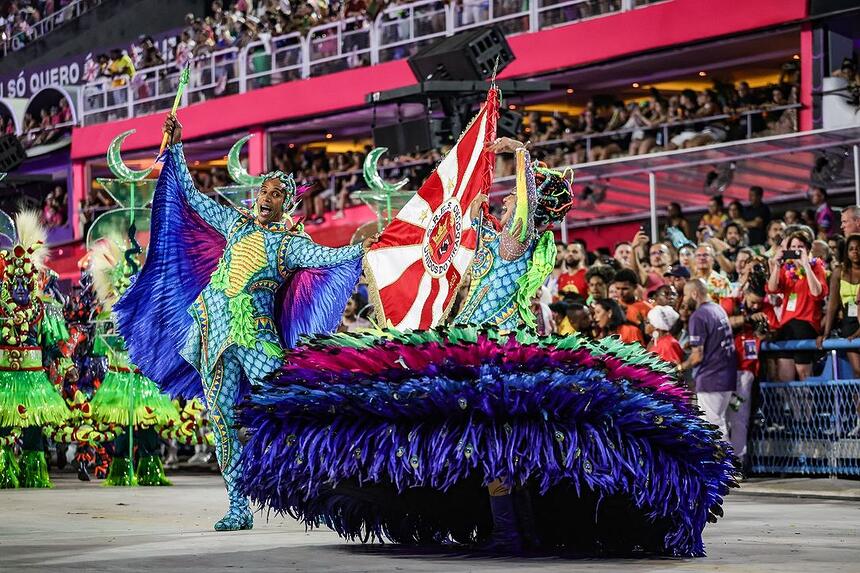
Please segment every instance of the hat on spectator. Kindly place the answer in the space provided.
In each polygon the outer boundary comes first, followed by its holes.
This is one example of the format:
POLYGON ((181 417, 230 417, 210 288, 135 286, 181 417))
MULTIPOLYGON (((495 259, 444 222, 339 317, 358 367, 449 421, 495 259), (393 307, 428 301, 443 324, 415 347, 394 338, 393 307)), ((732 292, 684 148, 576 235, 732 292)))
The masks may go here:
POLYGON ((674 264, 670 270, 664 274, 664 277, 671 277, 688 279, 692 278, 689 269, 679 264, 674 264))
POLYGON ((662 306, 656 306, 649 311, 647 317, 648 321, 654 329, 665 331, 671 331, 679 319, 679 313, 669 306, 664 305, 662 306))

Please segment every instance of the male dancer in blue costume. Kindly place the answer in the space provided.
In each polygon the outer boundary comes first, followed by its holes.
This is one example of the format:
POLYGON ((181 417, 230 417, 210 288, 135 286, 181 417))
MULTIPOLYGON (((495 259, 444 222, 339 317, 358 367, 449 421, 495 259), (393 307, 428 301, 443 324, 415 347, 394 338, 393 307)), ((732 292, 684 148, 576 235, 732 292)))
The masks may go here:
POLYGON ((233 408, 248 390, 245 381, 256 384, 282 364, 282 347, 292 347, 300 335, 333 331, 360 274, 360 261, 365 251, 378 237, 369 238, 361 244, 335 249, 321 246, 283 221, 285 203, 294 199, 295 187, 292 177, 279 172, 268 174, 257 194, 254 213, 221 205, 196 189, 186 164, 181 143, 182 128, 174 115, 168 116, 163 127, 171 142, 153 202, 152 240, 146 265, 116 307, 120 331, 127 341, 131 358, 143 373, 174 394, 192 396, 200 378, 216 439, 216 453, 228 491, 229 511, 215 526, 216 530, 243 530, 254 526, 248 500, 237 490, 241 445, 234 423, 233 408))

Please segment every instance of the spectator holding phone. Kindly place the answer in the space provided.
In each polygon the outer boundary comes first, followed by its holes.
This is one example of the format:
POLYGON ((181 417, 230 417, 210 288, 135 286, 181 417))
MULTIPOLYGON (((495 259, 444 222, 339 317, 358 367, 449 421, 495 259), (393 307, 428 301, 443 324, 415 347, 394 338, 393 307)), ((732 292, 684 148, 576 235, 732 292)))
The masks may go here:
POLYGON ((755 264, 751 269, 740 296, 722 299, 720 304, 726 312, 734 334, 735 349, 737 356, 737 387, 727 412, 727 422, 730 440, 736 456, 747 465, 748 461, 746 449, 753 385, 760 368, 760 349, 761 341, 777 328, 778 322, 773 308, 766 298, 767 271, 763 265, 755 264))
MULTIPOLYGON (((832 274, 829 287, 834 296, 830 296, 827 307, 823 334, 817 338, 817 347, 822 350, 823 341, 830 336, 837 314, 841 311, 842 320, 839 330, 842 337, 852 340, 860 336, 860 322, 858 322, 858 306, 860 306, 860 234, 854 234, 847 237, 843 258, 841 264, 832 274)), ((847 354, 855 378, 860 377, 860 352, 850 350, 847 354)))
MULTIPOLYGON (((828 292, 825 266, 820 259, 810 258, 811 241, 805 232, 799 230, 790 234, 776 250, 773 257, 769 259, 770 273, 767 288, 769 293, 781 295, 782 301, 782 313, 776 335, 778 341, 813 339, 818 337, 823 311, 823 302, 828 292)), ((778 377, 780 381, 804 380, 812 374, 812 353, 791 351, 779 353, 777 363, 778 377)))
POLYGON ((707 211, 702 217, 699 224, 699 230, 703 232, 706 228, 710 234, 704 237, 705 240, 717 235, 721 231, 728 220, 728 215, 725 213, 723 199, 721 195, 715 195, 709 199, 707 211))

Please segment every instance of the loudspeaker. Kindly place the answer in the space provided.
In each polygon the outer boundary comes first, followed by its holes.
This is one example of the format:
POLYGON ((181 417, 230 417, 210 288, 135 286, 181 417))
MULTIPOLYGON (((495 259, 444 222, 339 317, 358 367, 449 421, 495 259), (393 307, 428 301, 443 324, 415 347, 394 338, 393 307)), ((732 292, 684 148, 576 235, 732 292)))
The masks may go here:
POLYGON ((497 135, 515 138, 518 136, 522 126, 522 122, 523 118, 522 114, 509 110, 504 110, 500 110, 497 122, 497 135))
POLYGON ((377 127, 373 129, 374 147, 387 147, 391 157, 436 149, 445 144, 452 144, 456 139, 453 134, 451 123, 448 118, 432 118, 423 117, 416 119, 401 121, 400 123, 377 127))
POLYGON ((426 116, 421 118, 402 121, 398 123, 374 128, 373 133, 374 147, 388 147, 390 157, 407 154, 430 149, 431 145, 429 124, 426 116))
POLYGON ((496 58, 499 57, 499 73, 515 58, 502 32, 496 27, 483 27, 463 32, 429 45, 408 59, 411 68, 418 81, 437 80, 468 80, 473 81, 489 79, 492 75, 496 58))
POLYGON ((5 173, 9 172, 15 169, 23 163, 27 158, 25 150, 17 136, 10 134, 0 136, 0 172, 5 173))

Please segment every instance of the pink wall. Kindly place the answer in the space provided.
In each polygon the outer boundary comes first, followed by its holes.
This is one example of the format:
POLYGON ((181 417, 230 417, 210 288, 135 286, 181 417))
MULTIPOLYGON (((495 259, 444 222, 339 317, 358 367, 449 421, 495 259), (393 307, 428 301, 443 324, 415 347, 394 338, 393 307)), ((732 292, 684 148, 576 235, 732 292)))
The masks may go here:
POLYGON ((631 241, 640 228, 641 222, 628 222, 574 229, 568 231, 568 241, 575 239, 582 239, 586 241, 588 249, 592 252, 601 247, 606 247, 612 252, 616 244, 623 241, 631 241))
MULTIPOLYGON (((509 41, 517 59, 499 76, 505 78, 526 76, 584 65, 640 52, 768 27, 806 17, 806 0, 756 0, 753 10, 748 0, 674 0, 607 17, 578 22, 550 30, 512 37, 509 41)), ((179 114, 184 126, 184 137, 189 140, 230 131, 248 130, 250 126, 260 126, 362 106, 366 94, 415 84, 415 80, 406 61, 401 60, 251 91, 245 94, 220 98, 183 108, 179 114)), ((152 149, 159 144, 163 113, 116 122, 74 129, 71 154, 74 159, 97 157, 103 155, 112 138, 123 130, 136 128, 139 132, 127 140, 125 150, 152 149)))
POLYGON ((250 174, 257 175, 269 172, 269 137, 266 131, 261 127, 256 127, 248 131, 254 136, 248 141, 248 169, 250 174))
MULTIPOLYGON (((406 61, 397 61, 366 68, 361 68, 309 79, 290 82, 242 94, 218 98, 179 109, 178 116, 183 126, 183 139, 191 140, 231 131, 248 131, 250 126, 258 126, 345 109, 365 106, 365 95, 374 91, 393 89, 414 83, 414 78, 406 61)), ((157 148, 161 140, 161 128, 165 114, 161 113, 110 123, 77 128, 73 132, 71 155, 73 159, 103 156, 112 139, 120 132, 134 128, 138 132, 127 139, 123 147, 124 151, 157 148)))
POLYGON ((801 74, 800 97, 800 102, 803 106, 799 112, 799 127, 800 131, 807 131, 813 129, 813 103, 812 90, 813 83, 812 79, 813 71, 813 36, 811 23, 806 22, 802 27, 800 37, 801 74))
POLYGON ((74 237, 79 237, 81 232, 80 219, 80 207, 86 197, 86 193, 89 187, 88 182, 88 173, 89 169, 85 161, 82 160, 72 161, 72 188, 69 194, 71 197, 72 207, 71 224, 74 237))
POLYGON ((509 42, 517 58, 499 77, 506 78, 569 68, 616 58, 626 55, 768 27, 805 18, 807 13, 806 0, 756 0, 752 3, 748 0, 674 0, 668 2, 536 33, 511 37, 509 42))

